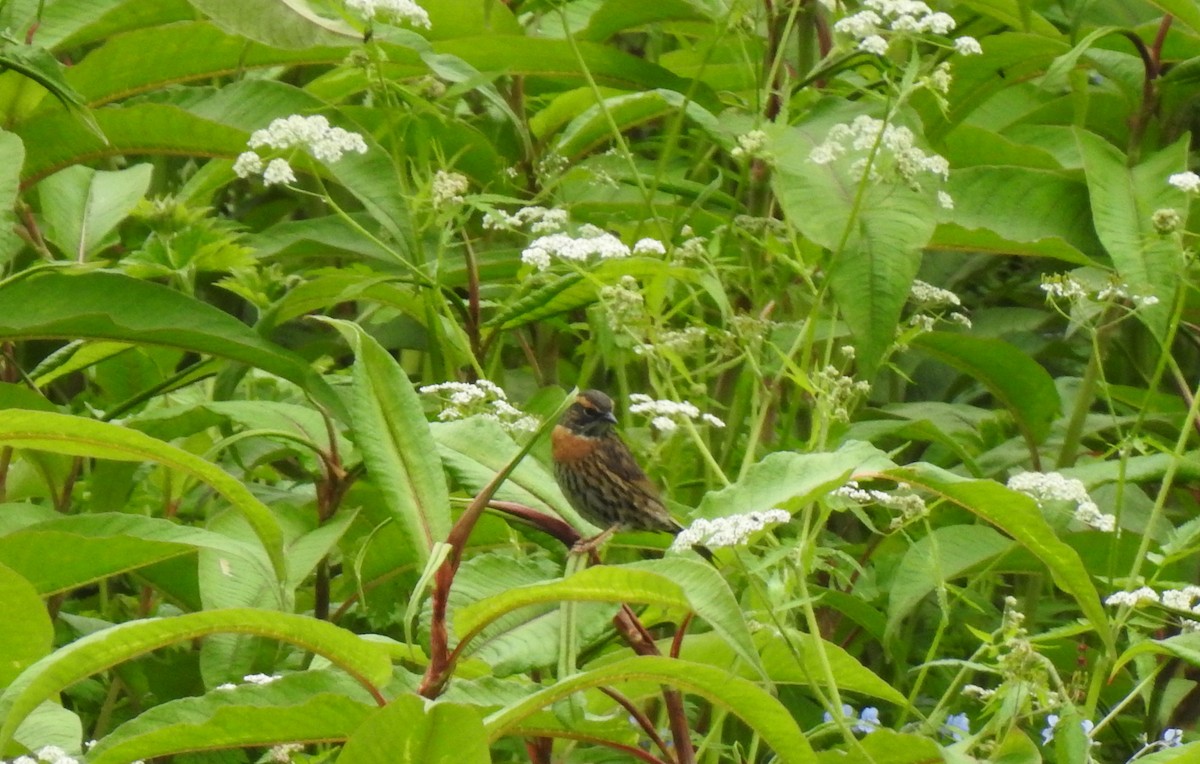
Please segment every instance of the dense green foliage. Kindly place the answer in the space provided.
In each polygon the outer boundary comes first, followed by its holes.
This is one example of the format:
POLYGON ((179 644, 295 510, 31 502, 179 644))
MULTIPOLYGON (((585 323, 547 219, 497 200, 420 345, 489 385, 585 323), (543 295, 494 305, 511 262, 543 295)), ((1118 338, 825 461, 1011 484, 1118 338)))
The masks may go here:
POLYGON ((0 0, 0 710, 0 759, 215 762, 991 762, 1190 761, 1199 663, 1200 314, 1189 210, 1200 183, 1188 170, 1200 92, 1200 11, 1192 0, 864 0, 428 0, 0 0), (594 557, 570 548, 597 531, 570 508, 551 475, 548 433, 576 387, 605 389, 617 402, 623 435, 691 534, 708 528, 715 566, 655 533, 619 533, 594 557))

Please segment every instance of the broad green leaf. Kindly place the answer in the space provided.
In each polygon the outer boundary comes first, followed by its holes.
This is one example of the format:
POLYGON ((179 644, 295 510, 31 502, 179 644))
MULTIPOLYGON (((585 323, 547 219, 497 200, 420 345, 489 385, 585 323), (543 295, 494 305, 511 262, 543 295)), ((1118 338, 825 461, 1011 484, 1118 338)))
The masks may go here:
POLYGON ((652 3, 643 2, 639 0, 607 0, 590 16, 586 27, 577 33, 579 39, 602 43, 619 32, 652 24, 673 21, 706 21, 710 18, 692 3, 685 0, 658 0, 652 3))
POLYGON ((240 130, 204 119, 174 105, 146 102, 95 110, 93 114, 103 137, 90 130, 69 113, 59 110, 45 112, 18 125, 14 130, 25 142, 27 158, 22 170, 22 181, 25 187, 70 165, 129 155, 188 155, 201 157, 220 156, 232 158, 244 150, 247 135, 240 130))
MULTIPOLYGON (((1088 207, 1085 184, 1065 171, 1013 166, 978 166, 952 170, 947 189, 954 200, 954 210, 947 215, 950 223, 963 228, 990 231, 1006 240, 1028 243, 1058 239, 1073 250, 1064 258, 1085 265, 1093 262, 1085 253, 1096 252, 1100 244, 1091 223, 1091 211, 1088 207)), ((1023 150, 1031 150, 1029 146, 1019 146, 1023 150)))
POLYGON ((927 332, 913 339, 911 344, 947 364, 969 375, 985 386, 1012 414, 1016 423, 1032 450, 1049 435, 1052 423, 1060 415, 1061 403, 1053 378, 1035 361, 1015 346, 1001 340, 938 332, 927 332))
POLYGON ((13 410, 0 417, 0 444, 70 455, 114 460, 157 463, 206 483, 223 496, 250 523, 270 560, 277 580, 283 581, 286 575, 282 549, 282 532, 271 510, 263 504, 241 483, 212 463, 167 443, 122 426, 57 413, 13 410))
POLYGON ((566 578, 510 589, 499 594, 459 609, 454 614, 455 631, 463 641, 468 640, 490 623, 512 611, 520 608, 561 601, 635 603, 656 605, 660 607, 692 610, 696 607, 682 587, 666 578, 649 572, 611 566, 597 566, 586 569, 566 578))
POLYGON ((38 185, 46 236, 69 259, 84 263, 104 245, 111 244, 105 240, 144 197, 150 186, 153 167, 149 164, 140 164, 121 171, 100 171, 78 165, 64 169, 41 181, 38 185))
POLYGON ((1031 241, 1014 241, 985 229, 967 229, 954 224, 939 224, 929 243, 929 249, 1011 256, 1046 257, 1077 265, 1094 265, 1094 261, 1062 239, 1056 238, 1044 238, 1031 241))
POLYGON ((190 752, 250 746, 268 746, 286 743, 324 743, 345 740, 368 718, 375 706, 366 692, 335 673, 323 671, 308 671, 285 676, 267 685, 240 685, 232 689, 213 690, 199 697, 185 697, 151 708, 102 738, 89 752, 88 764, 117 764, 190 752))
POLYGON ((159 0, 153 4, 134 0, 59 0, 43 6, 40 18, 41 22, 37 29, 36 40, 51 50, 82 49, 95 42, 129 30, 168 24, 172 22, 191 20, 196 14, 186 0, 159 0))
POLYGON ((738 658, 753 669, 759 677, 765 676, 766 672, 755 647, 749 626, 735 594, 717 569, 712 565, 687 558, 668 557, 662 559, 631 563, 622 567, 626 569, 647 571, 671 581, 678 585, 686 595, 692 609, 702 619, 723 639, 729 644, 738 658))
POLYGON ((377 341, 356 324, 342 321, 328 320, 341 332, 353 349, 356 357, 353 372, 354 385, 350 403, 354 435, 372 481, 386 497, 392 515, 407 536, 412 552, 420 565, 427 559, 434 543, 445 540, 450 530, 449 495, 440 458, 419 397, 407 375, 377 341))
POLYGON ((83 725, 78 715, 72 711, 65 708, 56 699, 43 702, 25 718, 13 737, 13 741, 32 751, 51 745, 57 746, 66 751, 79 752, 80 743, 83 739, 83 725))
POLYGON ((1162 236, 1155 231, 1152 221, 1153 213, 1160 208, 1175 208, 1186 225, 1188 204, 1184 193, 1168 185, 1167 178, 1188 168, 1188 140, 1181 140, 1130 168, 1126 157, 1103 138, 1083 130, 1077 130, 1076 135, 1082 156, 1097 234, 1112 260, 1119 278, 1133 294, 1157 296, 1159 304, 1142 308, 1137 312, 1140 318, 1161 341, 1166 335, 1176 289, 1176 280, 1185 262, 1178 237, 1162 236))
POLYGON ((907 467, 891 469, 881 473, 883 477, 907 483, 955 503, 1003 530, 1034 555, 1044 564, 1061 590, 1074 598, 1079 608, 1110 652, 1115 652, 1113 638, 1101 600, 1086 567, 1075 550, 1057 537, 1042 515, 1034 499, 991 480, 966 479, 929 464, 915 464, 907 467))
POLYGON ((0 313, 0 339, 13 340, 52 338, 103 339, 173 347, 188 351, 213 355, 257 367, 297 384, 338 417, 344 419, 344 405, 326 382, 300 357, 268 341, 230 315, 172 289, 114 273, 96 272, 73 274, 51 271, 0 284, 0 304, 20 304, 26 309, 0 313))
POLYGON ((361 39, 361 34, 343 21, 319 16, 302 0, 189 0, 196 9, 210 17, 214 23, 231 34, 276 47, 301 49, 321 45, 337 45, 361 39))
POLYGON ((1191 28, 1192 32, 1200 35, 1200 10, 1195 3, 1188 0, 1148 0, 1151 4, 1161 9, 1166 13, 1178 19, 1191 28))
POLYGON ((713 518, 771 509, 795 498, 797 504, 806 503, 844 484, 853 472, 864 469, 885 469, 892 465, 883 452, 866 443, 852 441, 833 453, 802 454, 791 452, 778 452, 770 454, 748 469, 744 475, 731 486, 706 494, 695 512, 698 517, 713 518))
POLYGON ((484 721, 490 740, 494 741, 510 732, 527 717, 580 690, 632 681, 657 683, 704 697, 715 706, 738 716, 772 749, 782 764, 816 764, 817 757, 790 712, 775 698, 752 683, 716 667, 661 657, 642 656, 624 660, 572 676, 486 717, 484 721))
POLYGON ((392 701, 385 707, 374 712, 352 735, 337 758, 341 764, 377 764, 385 761, 397 764, 485 764, 491 761, 488 738, 478 711, 470 705, 442 702, 429 702, 413 694, 406 694, 392 701))
POLYGON ((811 121, 793 128, 768 129, 776 162, 773 185, 780 204, 789 221, 808 238, 831 253, 828 279, 839 308, 855 340, 857 364, 864 377, 871 378, 895 338, 895 331, 921 261, 921 249, 928 244, 936 225, 936 205, 933 191, 916 192, 891 181, 861 184, 851 158, 828 164, 815 164, 808 159, 834 124, 851 121, 862 113, 828 108, 811 121))
POLYGON ((918 540, 909 547, 891 577, 888 587, 888 634, 894 633, 900 623, 925 596, 976 565, 996 557, 1012 547, 1015 543, 986 525, 954 525, 934 529, 931 534, 918 540))
POLYGON ((19 192, 20 173, 25 157, 24 147, 20 137, 0 129, 0 156, 5 156, 8 160, 0 164, 0 264, 6 263, 24 244, 13 231, 17 218, 14 210, 19 192))
POLYGON ((340 47, 293 49, 273 48, 247 41, 244 37, 226 34, 209 23, 199 21, 144 28, 112 37, 68 71, 67 77, 92 107, 149 91, 223 75, 231 71, 243 71, 290 65, 337 64, 345 58, 350 41, 340 47))
MULTIPOLYGON (((456 482, 472 494, 481 490, 504 465, 515 456, 520 447, 497 422, 480 416, 457 421, 432 423, 431 429, 444 463, 456 482)), ((581 518, 563 495, 550 471, 535 459, 525 459, 520 462, 508 479, 496 492, 496 499, 516 502, 539 510, 548 509, 562 518, 582 533, 593 535, 601 530, 581 518)))
POLYGON ((559 136, 554 150, 566 158, 581 156, 614 139, 612 124, 623 132, 652 120, 664 118, 683 110, 684 114, 700 127, 711 133, 718 129, 717 118, 704 108, 689 100, 682 94, 671 90, 657 89, 637 93, 623 94, 607 98, 602 105, 593 106, 573 120, 559 136))
POLYGON ((222 632, 249 633, 289 643, 324 656, 370 689, 380 686, 391 674, 391 663, 386 646, 365 640, 350 632, 323 621, 293 614, 242 608, 209 611, 172 617, 132 621, 93 633, 63 647, 29 667, 0 696, 0 750, 4 749, 22 720, 44 700, 80 680, 158 648, 222 632))
MULTIPOLYGON (((481 661, 489 667, 492 677, 507 677, 527 671, 553 666, 558 658, 562 612, 557 600, 511 611, 489 624, 464 648, 463 657, 481 661)), ((464 561, 456 574, 450 593, 449 610, 451 624, 458 610, 510 590, 556 580, 561 574, 561 566, 544 556, 513 559, 511 554, 499 552, 480 554, 464 561)), ((611 632, 611 620, 617 605, 586 603, 576 609, 575 634, 579 644, 589 644, 611 632)), ((424 625, 428 628, 428 609, 424 625)))
POLYGON ((82 98, 64 78, 65 67, 47 50, 39 45, 6 43, 0 46, 0 70, 12 70, 28 78, 44 88, 66 107, 81 124, 88 124, 90 120, 84 112, 78 110, 83 104, 82 98))
POLYGON ((54 630, 44 603, 32 584, 12 569, 0 563, 0 602, 4 602, 5 614, 0 623, 0 668, 0 687, 7 687, 16 676, 27 667, 50 652, 53 646, 54 630))

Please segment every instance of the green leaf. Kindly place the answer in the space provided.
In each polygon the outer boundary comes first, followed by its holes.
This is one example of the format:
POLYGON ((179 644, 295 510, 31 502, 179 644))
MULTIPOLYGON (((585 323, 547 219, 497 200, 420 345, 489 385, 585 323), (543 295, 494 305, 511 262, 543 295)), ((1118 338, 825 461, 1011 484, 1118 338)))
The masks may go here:
POLYGON ((884 453, 868 443, 852 442, 832 453, 803 454, 792 452, 778 452, 770 454, 748 469, 738 481, 728 487, 706 494, 696 510, 697 517, 711 518, 767 510, 794 499, 797 504, 804 504, 844 484, 852 472, 861 469, 885 469, 893 465, 884 453))
POLYGON ((51 652, 53 645, 54 630, 44 603, 33 585, 15 571, 0 564, 0 602, 4 602, 5 616, 0 621, 0 677, 0 687, 7 687, 17 675, 38 659, 51 652))
POLYGON ((833 124, 850 121, 861 113, 825 108, 821 116, 795 128, 769 130, 777 170, 772 177, 778 200, 789 220, 808 238, 833 254, 828 276, 838 307, 855 339, 857 364, 864 378, 871 378, 895 338, 896 328, 921 261, 921 249, 927 245, 935 229, 936 211, 933 192, 915 192, 891 182, 871 183, 863 188, 843 162, 819 165, 808 160, 813 149, 822 142, 833 124))
POLYGON ((331 671, 308 671, 300 674, 288 675, 266 685, 240 685, 232 689, 215 690, 198 697, 185 697, 151 708, 102 738, 88 753, 89 764, 119 764, 191 752, 250 746, 268 746, 287 743, 324 743, 345 740, 368 718, 375 707, 367 693, 331 671))
POLYGON ((1200 7, 1190 0, 1147 0, 1153 5, 1181 21, 1192 29, 1193 33, 1200 34, 1200 7))
MULTIPOLYGON (((520 447, 497 422, 481 417, 472 417, 464 420, 432 423, 431 428, 444 464, 456 483, 473 495, 490 482, 496 473, 516 455, 520 447)), ((593 535, 601 530, 580 517, 563 495, 550 471, 533 458, 521 461, 494 496, 500 500, 516 502, 537 509, 549 509, 586 535, 593 535)))
POLYGON ((372 481, 386 497, 390 512, 407 537, 413 554, 421 566, 427 560, 434 543, 445 540, 450 530, 449 494, 437 448, 424 414, 422 402, 406 374, 380 344, 358 325, 340 320, 325 319, 341 332, 353 349, 356 357, 353 372, 354 385, 350 403, 354 435, 372 481))
POLYGON ((282 532, 271 510, 263 504, 241 483, 212 463, 167 443, 118 425, 50 412, 10 410, 0 420, 0 444, 77 456, 128 461, 157 463, 206 483, 224 497, 251 525, 271 562, 277 580, 282 581, 286 575, 282 549, 282 532))
POLYGON ((295 383, 339 418, 345 419, 343 403, 324 380, 300 357, 266 340, 237 319, 209 305, 164 286, 113 273, 97 272, 70 274, 50 270, 0 284, 0 304, 25 305, 23 310, 0 313, 0 338, 17 341, 31 339, 56 338, 104 339, 166 346, 203 354, 209 354, 257 367, 295 383))
POLYGON ((478 711, 470 705, 442 702, 431 703, 415 695, 402 695, 369 717, 347 742, 338 757, 339 764, 377 764, 384 761, 399 764, 487 764, 491 761, 487 735, 478 711))
POLYGON ((685 594, 693 611, 711 627, 713 631, 729 644, 737 657, 763 678, 767 674, 760 659, 744 614, 734 593, 728 583, 714 566, 688 558, 668 557, 662 559, 637 562, 621 566, 626 569, 647 571, 674 582, 685 594))
POLYGON ((643 92, 617 95, 605 99, 603 105, 594 105, 574 119, 558 138, 554 151, 565 157, 579 157, 614 139, 612 123, 622 132, 656 119, 662 119, 683 110, 684 114, 709 133, 717 132, 718 120, 712 113, 675 91, 663 89, 656 89, 643 92))
POLYGON ((454 615, 454 629, 463 641, 468 640, 488 624, 516 609, 547 603, 564 601, 633 603, 652 604, 660 607, 693 610, 695 607, 681 586, 664 577, 650 572, 611 566, 597 566, 586 569, 566 578, 510 589, 499 594, 461 608, 454 615))
POLYGON ((1188 169, 1188 141, 1183 139, 1130 168, 1126 157, 1104 139, 1092 133, 1077 128, 1075 133, 1084 164, 1096 230, 1115 267, 1118 276, 1134 294, 1157 296, 1160 303, 1139 309, 1138 316, 1161 341, 1166 336, 1176 289, 1176 283, 1185 261, 1179 238, 1157 234, 1152 223, 1153 212, 1162 208, 1174 208, 1186 223, 1188 205, 1185 193, 1168 185, 1167 177, 1188 169))
POLYGON ((657 683, 702 696, 718 708, 724 709, 741 718, 776 754, 780 763, 816 764, 817 757, 790 712, 775 698, 752 683, 716 667, 661 657, 643 656, 624 660, 572 676, 486 717, 484 721, 490 740, 494 741, 514 730, 523 719, 580 690, 631 681, 657 683))
POLYGON ((93 107, 153 90, 224 75, 232 71, 243 71, 290 65, 337 64, 345 58, 352 41, 347 40, 339 47, 282 50, 250 42, 244 37, 226 34, 208 22, 197 21, 145 28, 111 37, 68 71, 67 78, 93 107))
POLYGON ((102 247, 112 243, 104 241, 144 197, 149 188, 153 169, 150 164, 140 164, 121 171, 100 171, 78 165, 67 168, 41 181, 38 186, 44 223, 44 235, 69 258, 84 263, 102 247))
POLYGON ((604 42, 617 33, 625 30, 668 21, 707 21, 710 17, 685 0, 657 0, 651 4, 640 0, 607 0, 590 16, 586 27, 577 33, 578 39, 596 42, 604 42))
POLYGON ((1006 532, 1042 562, 1050 572, 1057 586, 1075 599, 1080 609, 1108 650, 1115 653, 1115 646, 1100 596, 1092 582, 1087 568, 1073 548, 1059 539, 1044 518, 1033 499, 991 480, 976 480, 966 479, 932 465, 915 464, 907 467, 888 470, 881 473, 883 477, 907 483, 935 494, 968 510, 1006 532))
POLYGON ((17 221, 15 207, 20 188, 20 171, 25 159, 24 147, 20 137, 0 129, 0 155, 8 158, 6 162, 0 163, 0 264, 6 263, 24 244, 13 231, 17 221))
POLYGON ((971 376, 982 384, 1011 412, 1018 427, 1032 450, 1049 435, 1052 423, 1060 414, 1061 402, 1053 379, 1044 368, 1018 348, 1001 340, 938 332, 928 332, 913 338, 911 344, 941 361, 971 376))
POLYGON ((929 535, 918 540, 909 547, 891 577, 888 587, 888 617, 887 634, 894 634, 900 623, 926 595, 973 567, 996 557, 1011 548, 1015 543, 986 525, 954 525, 934 529, 929 535))
POLYGON ((0 750, 4 750, 19 724, 41 702, 80 680, 161 647, 192 640, 214 633, 249 633, 290 643, 324 656, 368 688, 379 686, 391 676, 391 663, 387 646, 367 641, 350 632, 325 622, 302 616, 272 611, 239 608, 201 612, 173 617, 132 621, 92 633, 55 651, 28 668, 0 696, 0 750))
POLYGON ((49 111, 22 122, 14 130, 25 142, 27 157, 22 173, 23 185, 28 186, 46 176, 71 165, 90 162, 100 159, 133 155, 188 155, 200 157, 222 156, 233 158, 244 149, 247 135, 240 130, 199 117, 178 107, 166 104, 144 102, 96 110, 93 114, 101 134, 89 129, 69 113, 62 111, 49 111))
POLYGON ((301 0, 189 0, 196 9, 210 17, 212 21, 229 33, 275 47, 301 49, 321 45, 334 45, 362 39, 362 35, 343 21, 323 17, 316 14, 301 0))

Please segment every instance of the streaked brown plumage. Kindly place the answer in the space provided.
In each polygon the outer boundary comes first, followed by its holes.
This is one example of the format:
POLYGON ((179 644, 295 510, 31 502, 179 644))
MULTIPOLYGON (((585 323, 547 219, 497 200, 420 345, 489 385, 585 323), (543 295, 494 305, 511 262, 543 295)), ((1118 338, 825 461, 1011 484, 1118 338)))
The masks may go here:
POLYGON ((638 530, 661 531, 677 534, 683 527, 671 517, 657 489, 637 463, 631 451, 614 429, 613 401, 605 394, 595 389, 581 392, 554 429, 552 435, 552 452, 557 482, 572 506, 588 521, 606 530, 602 535, 583 543, 587 545, 598 543, 617 530, 638 530))

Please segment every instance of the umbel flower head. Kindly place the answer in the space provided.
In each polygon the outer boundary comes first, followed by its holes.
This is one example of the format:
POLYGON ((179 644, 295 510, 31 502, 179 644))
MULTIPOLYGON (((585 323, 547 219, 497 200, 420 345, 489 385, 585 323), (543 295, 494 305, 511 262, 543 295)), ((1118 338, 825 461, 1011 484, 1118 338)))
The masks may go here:
POLYGON ((269 152, 303 150, 319 161, 329 163, 339 161, 346 152, 366 153, 367 145, 360 134, 332 126, 323 115, 310 116, 293 115, 274 120, 265 128, 254 131, 248 142, 251 151, 243 152, 236 160, 233 168, 236 175, 242 179, 261 173, 265 185, 295 183, 295 173, 285 157, 276 157, 265 163, 258 150, 265 149, 269 152))

